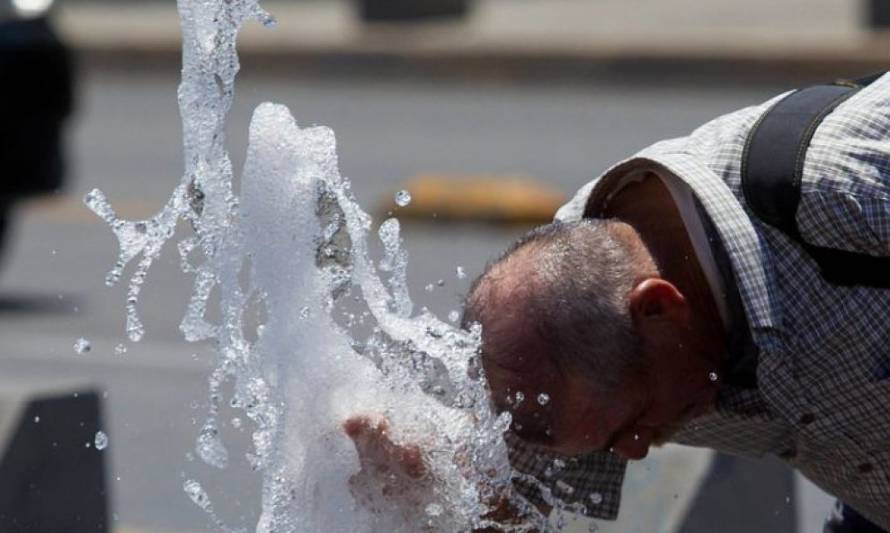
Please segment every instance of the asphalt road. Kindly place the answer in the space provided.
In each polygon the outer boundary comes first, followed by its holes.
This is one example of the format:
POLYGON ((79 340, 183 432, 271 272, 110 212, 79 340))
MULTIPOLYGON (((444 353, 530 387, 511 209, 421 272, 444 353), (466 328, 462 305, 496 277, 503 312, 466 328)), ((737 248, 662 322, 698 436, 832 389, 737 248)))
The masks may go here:
MULTIPOLYGON (((107 289, 102 282, 117 249, 111 233, 78 203, 81 196, 94 187, 102 188, 126 216, 146 216, 162 205, 182 170, 175 73, 166 76, 121 72, 85 75, 81 81, 79 114, 71 130, 72 180, 66 197, 22 206, 0 277, 0 373, 12 379, 39 381, 60 376, 92 382, 108 394, 105 407, 114 516, 118 525, 149 531, 207 530, 207 518, 182 494, 183 479, 195 477, 205 482, 222 516, 232 525, 255 525, 258 483, 237 451, 246 445, 246 433, 226 429, 236 464, 221 473, 188 458, 206 405, 206 381, 211 355, 206 348, 185 344, 177 329, 191 287, 178 268, 178 255, 170 247, 151 274, 140 307, 148 332, 144 341, 115 356, 114 345, 124 342, 123 288, 107 289), (91 340, 93 350, 78 356, 71 347, 79 336, 91 340)), ((242 78, 229 127, 231 148, 237 169, 243 159, 250 110, 267 99, 288 105, 301 124, 326 124, 337 132, 342 173, 351 178, 358 200, 369 209, 389 202, 401 181, 423 173, 532 176, 570 193, 614 162, 659 139, 681 135, 715 115, 761 101, 782 87, 740 88, 715 84, 704 87, 635 83, 574 86, 445 83, 359 79, 269 79, 254 71, 242 78)), ((409 277, 415 301, 443 315, 457 307, 469 280, 456 280, 455 267, 461 264, 472 278, 495 253, 521 232, 523 228, 439 223, 408 223, 403 230, 410 256, 409 277), (429 294, 422 287, 441 278, 447 283, 429 294)))

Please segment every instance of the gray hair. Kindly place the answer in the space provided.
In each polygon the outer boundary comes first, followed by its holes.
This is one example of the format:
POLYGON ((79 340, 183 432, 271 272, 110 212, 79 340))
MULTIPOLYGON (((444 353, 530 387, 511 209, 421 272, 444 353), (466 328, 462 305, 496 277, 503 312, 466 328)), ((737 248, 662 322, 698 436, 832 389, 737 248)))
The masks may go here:
POLYGON ((635 332, 629 311, 628 296, 641 270, 635 262, 632 247, 615 236, 613 220, 586 219, 578 222, 557 222, 534 229, 518 240, 496 260, 489 264, 472 286, 465 303, 462 323, 465 328, 478 321, 483 327, 483 356, 495 353, 519 357, 551 357, 562 367, 584 372, 594 384, 610 390, 618 386, 629 372, 639 368, 640 342, 635 332))

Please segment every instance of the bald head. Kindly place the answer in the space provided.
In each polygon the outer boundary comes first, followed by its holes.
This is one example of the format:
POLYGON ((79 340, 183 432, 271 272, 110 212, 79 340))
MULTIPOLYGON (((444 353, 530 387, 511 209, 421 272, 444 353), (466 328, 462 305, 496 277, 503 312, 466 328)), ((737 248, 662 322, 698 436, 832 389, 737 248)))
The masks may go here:
POLYGON ((467 298, 463 321, 465 326, 478 321, 483 327, 483 358, 509 368, 522 368, 545 356, 563 369, 585 372, 595 384, 608 388, 616 386, 627 372, 639 364, 639 341, 634 331, 628 306, 628 296, 636 281, 657 272, 632 227, 619 222, 606 220, 585 220, 571 223, 555 223, 537 228, 519 239, 475 281, 467 298))

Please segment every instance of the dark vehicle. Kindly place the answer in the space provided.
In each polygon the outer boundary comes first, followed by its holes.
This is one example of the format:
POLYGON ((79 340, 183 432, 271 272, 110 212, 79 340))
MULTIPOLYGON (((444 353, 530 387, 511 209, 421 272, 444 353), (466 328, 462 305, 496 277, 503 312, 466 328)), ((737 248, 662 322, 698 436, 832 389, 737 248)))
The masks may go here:
POLYGON ((69 52, 53 30, 48 17, 52 0, 0 0, 0 248, 8 226, 11 210, 17 201, 34 196, 54 193, 62 188, 65 172, 63 127, 72 110, 73 90, 71 58, 69 52))
POLYGON ((470 4, 470 0, 358 0, 360 15, 364 21, 414 21, 423 19, 454 18, 460 18, 467 14, 470 4))

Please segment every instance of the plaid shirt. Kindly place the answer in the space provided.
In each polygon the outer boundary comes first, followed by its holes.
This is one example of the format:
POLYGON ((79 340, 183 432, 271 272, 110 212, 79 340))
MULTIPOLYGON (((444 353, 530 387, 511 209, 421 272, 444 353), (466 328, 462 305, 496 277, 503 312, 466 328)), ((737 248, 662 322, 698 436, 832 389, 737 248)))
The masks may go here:
MULTIPOLYGON (((739 298, 744 332, 757 352, 756 384, 748 387, 723 384, 715 410, 690 422, 674 441, 750 457, 775 454, 883 528, 890 529, 890 290, 834 286, 823 281, 814 262, 786 235, 760 222, 747 207, 740 186, 740 165, 746 137, 754 122, 779 98, 717 118, 684 137, 659 142, 611 169, 581 189, 556 215, 557 220, 574 220, 595 215, 613 184, 629 172, 644 170, 677 175, 694 191, 701 213, 716 234, 715 244, 728 260, 723 280, 739 298)), ((885 75, 840 105, 826 117, 815 134, 805 160, 801 199, 797 219, 803 238, 811 244, 879 256, 890 256, 890 75, 885 75)), ((613 520, 617 515, 626 462, 615 454, 599 452, 565 461, 565 468, 553 469, 554 456, 547 456, 510 439, 511 459, 516 468, 539 478, 567 502, 583 503, 589 516, 613 520)), ((523 490, 536 500, 535 491, 523 490)))

